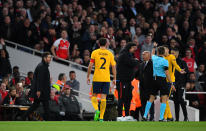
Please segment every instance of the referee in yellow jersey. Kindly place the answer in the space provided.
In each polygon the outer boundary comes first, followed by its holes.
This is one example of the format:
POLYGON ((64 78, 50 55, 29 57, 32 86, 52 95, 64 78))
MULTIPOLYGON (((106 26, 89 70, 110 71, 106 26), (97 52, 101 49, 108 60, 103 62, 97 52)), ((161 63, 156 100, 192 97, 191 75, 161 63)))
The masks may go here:
POLYGON ((92 94, 93 92, 91 100, 93 106, 95 110, 94 121, 103 121, 104 114, 106 107, 106 97, 109 92, 110 84, 110 66, 112 67, 113 79, 113 84, 116 85, 116 63, 114 59, 114 55, 107 49, 107 47, 109 44, 109 40, 105 38, 100 38, 99 40, 99 44, 100 48, 93 51, 91 55, 91 58, 90 63, 88 67, 87 78, 87 82, 89 85, 90 81, 90 76, 93 65, 94 65, 95 68, 93 77, 92 88, 93 89, 92 94), (100 110, 98 107, 97 94, 101 94, 101 99, 100 110))
MULTIPOLYGON (((179 71, 182 74, 186 73, 183 68, 182 70, 177 63, 176 60, 175 56, 171 54, 169 54, 169 49, 167 45, 164 45, 165 51, 165 57, 164 57, 167 61, 168 59, 169 67, 168 67, 170 78, 171 76, 172 84, 175 85, 175 70, 179 71)), ((168 99, 166 103, 166 109, 164 115, 164 119, 168 121, 173 121, 172 113, 171 113, 169 105, 169 98, 171 94, 172 88, 171 90, 171 85, 168 81, 168 80, 167 78, 168 86, 169 93, 168 95, 168 99)))

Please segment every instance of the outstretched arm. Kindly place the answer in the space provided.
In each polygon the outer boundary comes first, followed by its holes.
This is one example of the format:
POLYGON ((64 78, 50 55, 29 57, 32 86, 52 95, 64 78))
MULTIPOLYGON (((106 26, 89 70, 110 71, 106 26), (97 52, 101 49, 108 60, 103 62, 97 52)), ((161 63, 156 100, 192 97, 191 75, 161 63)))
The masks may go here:
POLYGON ((155 55, 155 51, 158 44, 155 42, 153 44, 152 55, 155 55))
POLYGON ((181 74, 185 74, 185 72, 186 74, 185 69, 181 69, 179 65, 177 64, 175 56, 173 59, 172 57, 172 65, 174 65, 175 69, 181 73, 181 74))

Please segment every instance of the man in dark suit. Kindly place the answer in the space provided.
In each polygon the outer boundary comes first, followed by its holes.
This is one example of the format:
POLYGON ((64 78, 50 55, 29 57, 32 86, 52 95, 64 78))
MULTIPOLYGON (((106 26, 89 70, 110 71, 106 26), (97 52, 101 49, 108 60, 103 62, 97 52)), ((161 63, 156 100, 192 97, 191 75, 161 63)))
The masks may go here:
POLYGON ((136 17, 138 13, 136 7, 135 1, 131 0, 128 7, 127 8, 127 13, 126 13, 129 19, 133 18, 137 18, 136 17))
MULTIPOLYGON (((139 69, 140 75, 140 96, 142 107, 141 112, 142 116, 143 116, 146 104, 149 99, 149 96, 151 92, 150 90, 152 86, 153 76, 153 65, 151 59, 151 53, 148 51, 144 51, 142 54, 143 61, 140 65, 139 69)), ((154 119, 154 103, 153 103, 150 110, 150 120, 153 121, 154 119)))
POLYGON ((31 95, 33 99, 34 97, 34 102, 23 117, 23 119, 24 119, 36 109, 39 107, 40 103, 41 102, 42 102, 44 110, 44 120, 49 120, 49 108, 50 90, 50 73, 48 68, 51 61, 51 57, 52 57, 50 53, 48 52, 44 52, 42 56, 42 62, 38 64, 35 70, 34 75, 34 76, 31 89, 31 95))

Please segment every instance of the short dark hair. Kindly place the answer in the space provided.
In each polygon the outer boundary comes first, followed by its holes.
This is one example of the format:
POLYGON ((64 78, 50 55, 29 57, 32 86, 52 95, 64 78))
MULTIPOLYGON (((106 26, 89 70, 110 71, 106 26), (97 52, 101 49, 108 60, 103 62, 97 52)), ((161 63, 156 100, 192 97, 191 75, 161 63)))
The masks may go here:
POLYGON ((70 74, 75 73, 75 70, 74 72, 73 70, 68 73, 70 74))
POLYGON ((64 73, 60 73, 58 77, 58 81, 59 79, 60 81, 64 79, 63 78, 65 74, 64 73))
POLYGON ((62 29, 61 32, 65 31, 66 32, 68 33, 66 29, 62 29))
POLYGON ((128 41, 124 38, 123 38, 119 41, 122 42, 120 41, 125 40, 126 42, 128 41))
POLYGON ((51 27, 50 25, 48 29, 54 29, 55 31, 55 27, 51 25, 51 27))
POLYGON ((167 27, 167 30, 169 28, 173 31, 171 32, 176 32, 175 28, 171 27, 167 27))
POLYGON ((146 37, 152 37, 152 33, 147 33, 146 37))
POLYGON ((165 50, 163 46, 159 46, 157 49, 158 54, 160 55, 164 55, 165 54, 165 50))
POLYGON ((179 49, 177 48, 172 48, 170 49, 176 52, 179 52, 179 49))
POLYGON ((18 71, 19 67, 18 66, 14 66, 13 69, 13 70, 17 69, 18 71))
POLYGON ((6 79, 9 80, 8 74, 6 77, 5 75, 2 79, 2 82, 6 80, 6 79))
POLYGON ((107 42, 107 39, 105 38, 100 38, 99 41, 100 46, 105 46, 107 42))
POLYGON ((34 74, 32 73, 34 72, 30 71, 26 74, 29 75, 34 74))
POLYGON ((169 50, 169 46, 165 44, 161 46, 168 48, 169 50))
POLYGON ((185 53, 188 51, 192 52, 193 51, 189 48, 188 47, 185 51, 185 53))
POLYGON ((138 45, 134 42, 128 42, 127 45, 131 45, 132 48, 132 46, 136 46, 138 45))
POLYGON ((49 52, 44 52, 42 55, 42 59, 46 58, 48 56, 52 54, 49 52))
POLYGON ((196 75, 195 74, 194 72, 190 72, 189 75, 190 76, 192 74, 196 75))
POLYGON ((9 89, 9 93, 14 90, 15 90, 17 89, 13 86, 12 85, 9 89))
POLYGON ((128 52, 133 46, 137 46, 137 44, 133 42, 128 42, 124 48, 123 51, 127 51, 128 52))

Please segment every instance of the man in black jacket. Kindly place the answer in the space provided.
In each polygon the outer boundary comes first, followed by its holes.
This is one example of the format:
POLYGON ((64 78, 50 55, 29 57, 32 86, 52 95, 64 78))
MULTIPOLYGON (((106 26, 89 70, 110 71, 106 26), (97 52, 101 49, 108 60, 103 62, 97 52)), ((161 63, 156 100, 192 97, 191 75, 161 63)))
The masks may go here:
MULTIPOLYGON (((180 105, 181 105, 184 117, 184 121, 188 121, 188 117, 187 113, 186 104, 183 98, 184 88, 186 85, 187 76, 186 74, 182 74, 177 71, 175 71, 176 85, 175 83, 176 87, 176 92, 174 93, 174 97, 175 111, 176 121, 179 121, 179 115, 180 105)), ((187 65, 185 61, 181 60, 182 59, 178 57, 179 55, 179 50, 177 48, 173 48, 171 51, 171 55, 172 53, 176 58, 177 63, 183 70, 184 68, 186 72, 189 72, 188 69, 187 65)))
POLYGON ((124 104, 125 110, 125 115, 128 116, 129 116, 129 112, 130 104, 132 96, 132 90, 131 81, 133 80, 135 72, 135 68, 137 67, 139 62, 138 61, 137 59, 133 57, 133 53, 136 51, 137 47, 137 45, 136 44, 131 42, 132 43, 128 43, 124 49, 120 52, 120 55, 117 60, 117 81, 118 99, 118 116, 122 116, 122 112, 123 106, 124 104))
POLYGON ((51 54, 48 52, 44 52, 42 56, 42 62, 38 64, 34 72, 34 76, 31 89, 31 95, 34 99, 34 103, 31 106, 26 113, 23 118, 24 119, 31 113, 40 106, 40 102, 42 102, 44 110, 44 119, 47 120, 49 119, 49 108, 50 90, 50 73, 48 68, 51 61, 51 54))
POLYGON ((80 116, 79 118, 80 112, 80 107, 79 103, 77 99, 74 95, 70 94, 71 92, 71 90, 69 86, 67 85, 66 85, 64 90, 64 94, 61 94, 59 98, 60 108, 61 112, 60 110, 60 115, 64 115, 63 114, 65 115, 65 119, 68 120, 77 121, 75 120, 80 120, 80 116))
MULTIPOLYGON (((150 91, 152 86, 153 86, 151 82, 153 81, 153 66, 151 58, 151 53, 148 51, 144 51, 142 54, 143 61, 140 65, 139 67, 140 77, 140 95, 142 107, 141 110, 142 117, 144 114, 146 104, 149 99, 151 91, 150 91)), ((150 110, 150 121, 153 121, 154 119, 154 103, 153 103, 150 110)))
POLYGON ((16 89, 13 85, 12 88, 11 86, 7 95, 4 99, 3 102, 3 106, 4 104, 13 105, 19 105, 19 103, 18 99, 16 95, 18 95, 16 93, 16 89))
POLYGON ((0 79, 6 76, 7 76, 7 75, 12 73, 11 66, 9 59, 9 55, 6 49, 6 46, 3 38, 0 38, 0 47, 1 45, 2 49, 0 49, 0 79))

